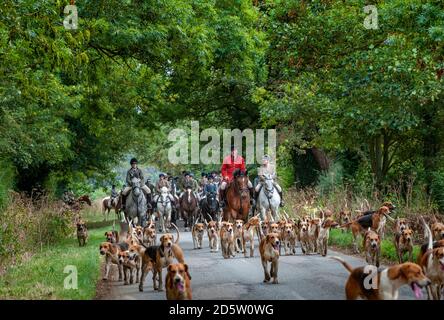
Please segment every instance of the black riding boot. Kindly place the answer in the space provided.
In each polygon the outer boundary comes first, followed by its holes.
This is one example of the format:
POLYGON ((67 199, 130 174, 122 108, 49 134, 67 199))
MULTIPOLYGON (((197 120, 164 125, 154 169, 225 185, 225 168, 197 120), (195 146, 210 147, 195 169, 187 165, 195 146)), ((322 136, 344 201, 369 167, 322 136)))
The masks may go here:
POLYGON ((220 202, 221 208, 224 208, 226 204, 226 190, 228 186, 227 185, 225 189, 220 189, 220 202))
POLYGON ((122 197, 121 210, 125 210, 126 201, 126 197, 128 196, 122 194, 122 197))
POLYGON ((283 191, 279 192, 278 192, 280 196, 281 201, 280 202, 280 207, 283 207, 284 206, 284 202, 282 192, 283 191))
POLYGON ((250 201, 252 206, 255 206, 256 202, 256 197, 254 193, 254 188, 252 187, 253 188, 249 188, 250 196, 250 201))

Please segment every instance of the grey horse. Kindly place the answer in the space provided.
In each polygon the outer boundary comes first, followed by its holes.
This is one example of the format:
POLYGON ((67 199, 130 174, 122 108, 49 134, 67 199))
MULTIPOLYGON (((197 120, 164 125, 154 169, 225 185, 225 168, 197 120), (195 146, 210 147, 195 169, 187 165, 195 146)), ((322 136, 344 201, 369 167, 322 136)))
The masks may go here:
POLYGON ((155 204, 156 202, 156 207, 159 219, 160 226, 161 232, 166 233, 171 226, 171 221, 172 203, 168 189, 166 187, 162 187, 161 189, 161 193, 160 194, 155 196, 154 199, 155 204))
POLYGON ((137 225, 145 226, 146 222, 147 202, 146 198, 141 188, 141 181, 137 178, 133 178, 131 181, 131 187, 132 189, 126 198, 125 211, 124 211, 127 221, 132 220, 133 222, 137 216, 137 225))
POLYGON ((257 206, 260 213, 261 220, 264 220, 268 211, 271 211, 271 221, 275 221, 280 218, 279 213, 280 196, 279 195, 273 184, 273 179, 270 175, 266 175, 261 189, 258 198, 258 204, 257 206))

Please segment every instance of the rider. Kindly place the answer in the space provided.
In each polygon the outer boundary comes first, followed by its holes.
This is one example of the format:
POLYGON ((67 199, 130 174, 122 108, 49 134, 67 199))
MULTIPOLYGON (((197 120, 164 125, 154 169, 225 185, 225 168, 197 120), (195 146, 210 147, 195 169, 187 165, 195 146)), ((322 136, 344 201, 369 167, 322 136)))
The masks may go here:
POLYGON ((204 195, 206 195, 209 193, 212 193, 217 194, 217 185, 215 184, 213 176, 210 174, 208 174, 207 179, 208 179, 208 183, 204 186, 204 191, 203 189, 204 195))
POLYGON ((160 173, 159 175, 159 179, 156 185, 156 190, 159 195, 161 192, 161 188, 166 186, 169 192, 171 191, 171 187, 169 182, 166 178, 165 174, 164 173, 160 173))
POLYGON ((185 176, 187 173, 187 171, 182 171, 182 173, 179 177, 177 183, 178 181, 178 185, 181 190, 183 190, 184 180, 185 182, 185 176))
POLYGON ((199 190, 203 191, 205 187, 205 186, 208 182, 207 174, 204 172, 202 172, 201 175, 201 179, 199 181, 199 190))
POLYGON ((112 206, 115 199, 118 198, 119 195, 117 191, 116 190, 116 186, 113 184, 112 186, 110 198, 110 202, 111 206, 112 206))
POLYGON ((147 178, 145 185, 151 190, 153 191, 157 189, 156 188, 152 182, 151 178, 147 178))
MULTIPOLYGON (((165 174, 160 172, 159 176, 159 180, 156 185, 156 190, 159 195, 156 200, 159 200, 162 189, 164 187, 168 189, 168 197, 170 198, 171 202, 171 207, 173 215, 173 221, 175 221, 177 216, 176 213, 176 199, 171 193, 171 187, 170 183, 166 178, 165 174)), ((155 209, 157 209, 157 205, 155 205, 155 209)))
POLYGON ((276 181, 277 178, 275 166, 270 163, 270 158, 268 155, 264 155, 262 161, 262 165, 259 167, 258 172, 259 183, 257 184, 255 190, 256 191, 255 198, 256 202, 258 197, 258 196, 263 185, 265 179, 267 175, 271 176, 273 179, 273 184, 280 196, 281 201, 279 206, 283 207, 284 205, 283 197, 282 193, 282 189, 276 181))
MULTIPOLYGON (((233 180, 233 173, 238 169, 241 171, 246 171, 245 160, 241 155, 238 155, 238 151, 233 144, 231 147, 231 153, 224 158, 223 163, 221 168, 222 180, 220 187, 220 198, 222 206, 225 206, 226 200, 226 188, 228 184, 233 180)), ((254 196, 253 198, 254 189, 252 184, 248 179, 248 186, 250 193, 250 198, 253 205, 254 205, 254 196)))
MULTIPOLYGON (((139 178, 142 183, 143 184, 144 178, 142 170, 138 168, 138 162, 136 158, 132 158, 130 162, 131 167, 127 172, 126 179, 126 183, 127 187, 125 187, 122 193, 122 207, 124 210, 126 202, 126 197, 131 190, 132 188, 132 184, 131 180, 134 178, 139 178)), ((145 185, 142 185, 141 188, 146 196, 151 193, 151 190, 145 185)))
POLYGON ((200 199, 198 192, 199 187, 197 182, 193 177, 192 173, 186 172, 185 175, 185 180, 184 180, 182 185, 181 186, 182 191, 180 197, 181 200, 184 193, 187 189, 191 189, 194 195, 198 202, 200 199))

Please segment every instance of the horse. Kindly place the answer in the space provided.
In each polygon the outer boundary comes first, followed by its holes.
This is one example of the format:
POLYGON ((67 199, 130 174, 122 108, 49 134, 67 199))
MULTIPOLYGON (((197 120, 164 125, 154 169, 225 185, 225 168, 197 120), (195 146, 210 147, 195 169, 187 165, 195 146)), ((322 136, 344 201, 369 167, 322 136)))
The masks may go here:
POLYGON ((226 197, 227 203, 224 209, 224 219, 225 221, 241 219, 246 223, 247 222, 250 209, 250 194, 248 186, 248 177, 245 171, 239 171, 234 178, 227 187, 226 193, 226 197))
POLYGON ((271 221, 275 221, 280 218, 279 215, 280 196, 275 187, 273 183, 273 179, 270 175, 266 175, 264 182, 259 192, 258 199, 258 203, 257 205, 261 220, 264 221, 266 215, 269 210, 271 211, 271 221))
POLYGON ((165 219, 166 221, 166 225, 168 229, 171 227, 171 221, 172 203, 169 195, 168 188, 164 187, 161 188, 161 192, 160 194, 155 196, 154 198, 154 202, 156 205, 158 215, 160 224, 160 228, 159 228, 163 233, 167 233, 167 229, 165 227, 165 219))
POLYGON ((209 192, 200 202, 200 206, 201 214, 202 218, 205 219, 209 216, 211 220, 216 221, 218 220, 219 210, 219 202, 217 199, 217 194, 213 192, 209 192))
POLYGON ((77 200, 77 201, 80 205, 81 204, 85 203, 89 205, 90 206, 92 206, 92 202, 89 197, 88 195, 84 195, 80 196, 77 200))
POLYGON ((92 206, 92 203, 88 195, 83 195, 80 197, 71 201, 73 202, 67 205, 74 211, 77 212, 83 209, 83 207, 85 203, 89 205, 90 206, 92 206))
POLYGON ((141 188, 141 180, 134 177, 131 181, 131 190, 126 198, 125 209, 124 211, 126 220, 130 220, 134 221, 137 216, 137 225, 145 226, 146 222, 147 202, 146 198, 141 188))
POLYGON ((108 196, 102 199, 102 213, 104 216, 104 221, 107 221, 107 219, 112 208, 113 209, 114 209, 116 213, 117 217, 119 217, 119 213, 117 208, 119 201, 120 194, 118 197, 114 198, 112 202, 111 201, 110 196, 108 196))
POLYGON ((198 202, 192 190, 193 189, 187 188, 184 192, 181 199, 180 200, 180 210, 185 223, 184 228, 185 226, 185 230, 189 229, 189 226, 193 226, 194 225, 194 221, 196 217, 198 209, 198 202))

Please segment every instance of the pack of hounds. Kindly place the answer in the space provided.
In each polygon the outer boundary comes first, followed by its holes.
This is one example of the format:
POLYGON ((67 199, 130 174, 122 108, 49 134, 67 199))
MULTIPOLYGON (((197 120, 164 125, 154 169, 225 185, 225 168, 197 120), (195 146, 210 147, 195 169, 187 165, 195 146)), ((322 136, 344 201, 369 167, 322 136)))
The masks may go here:
MULTIPOLYGON (((288 217, 275 221, 260 218, 256 214, 246 222, 242 220, 228 221, 196 221, 191 230, 195 250, 203 249, 205 235, 208 240, 209 250, 213 253, 221 252, 223 258, 229 259, 238 254, 243 254, 245 258, 254 257, 256 237, 259 244, 259 254, 264 273, 263 282, 278 283, 279 256, 284 255, 296 255, 296 248, 300 248, 302 254, 309 255, 314 254, 327 255, 330 228, 340 228, 344 232, 351 232, 354 240, 354 251, 359 252, 358 240, 362 238, 362 251, 368 264, 378 267, 376 276, 371 280, 376 282, 376 286, 370 290, 364 287, 363 280, 369 272, 364 266, 353 268, 340 257, 330 257, 341 263, 350 274, 345 285, 345 294, 347 299, 397 299, 399 287, 409 285, 417 299, 422 297, 422 289, 426 288, 428 299, 440 300, 443 294, 444 282, 444 224, 436 221, 429 226, 421 216, 426 243, 421 245, 417 260, 413 263, 413 252, 414 232, 405 218, 394 219, 389 215, 396 209, 392 203, 386 202, 377 210, 364 211, 353 217, 349 211, 342 211, 335 215, 329 210, 322 210, 316 215, 293 218, 288 217), (399 263, 390 267, 380 268, 381 241, 385 236, 387 220, 392 223, 393 240, 398 255, 399 263)), ((185 263, 183 251, 179 244, 180 232, 176 225, 172 224, 177 234, 176 238, 170 233, 162 234, 158 240, 155 224, 152 222, 144 228, 129 223, 128 231, 120 234, 116 231, 105 232, 106 241, 100 244, 100 254, 105 256, 105 273, 103 279, 108 279, 112 263, 118 266, 119 280, 127 284, 139 283, 139 290, 143 292, 143 284, 148 273, 152 272, 153 288, 159 291, 164 290, 162 270, 167 269, 165 280, 166 298, 170 300, 192 300, 190 267, 185 263)), ((83 221, 78 221, 77 226, 80 246, 86 243, 84 236, 87 232, 83 221)))

